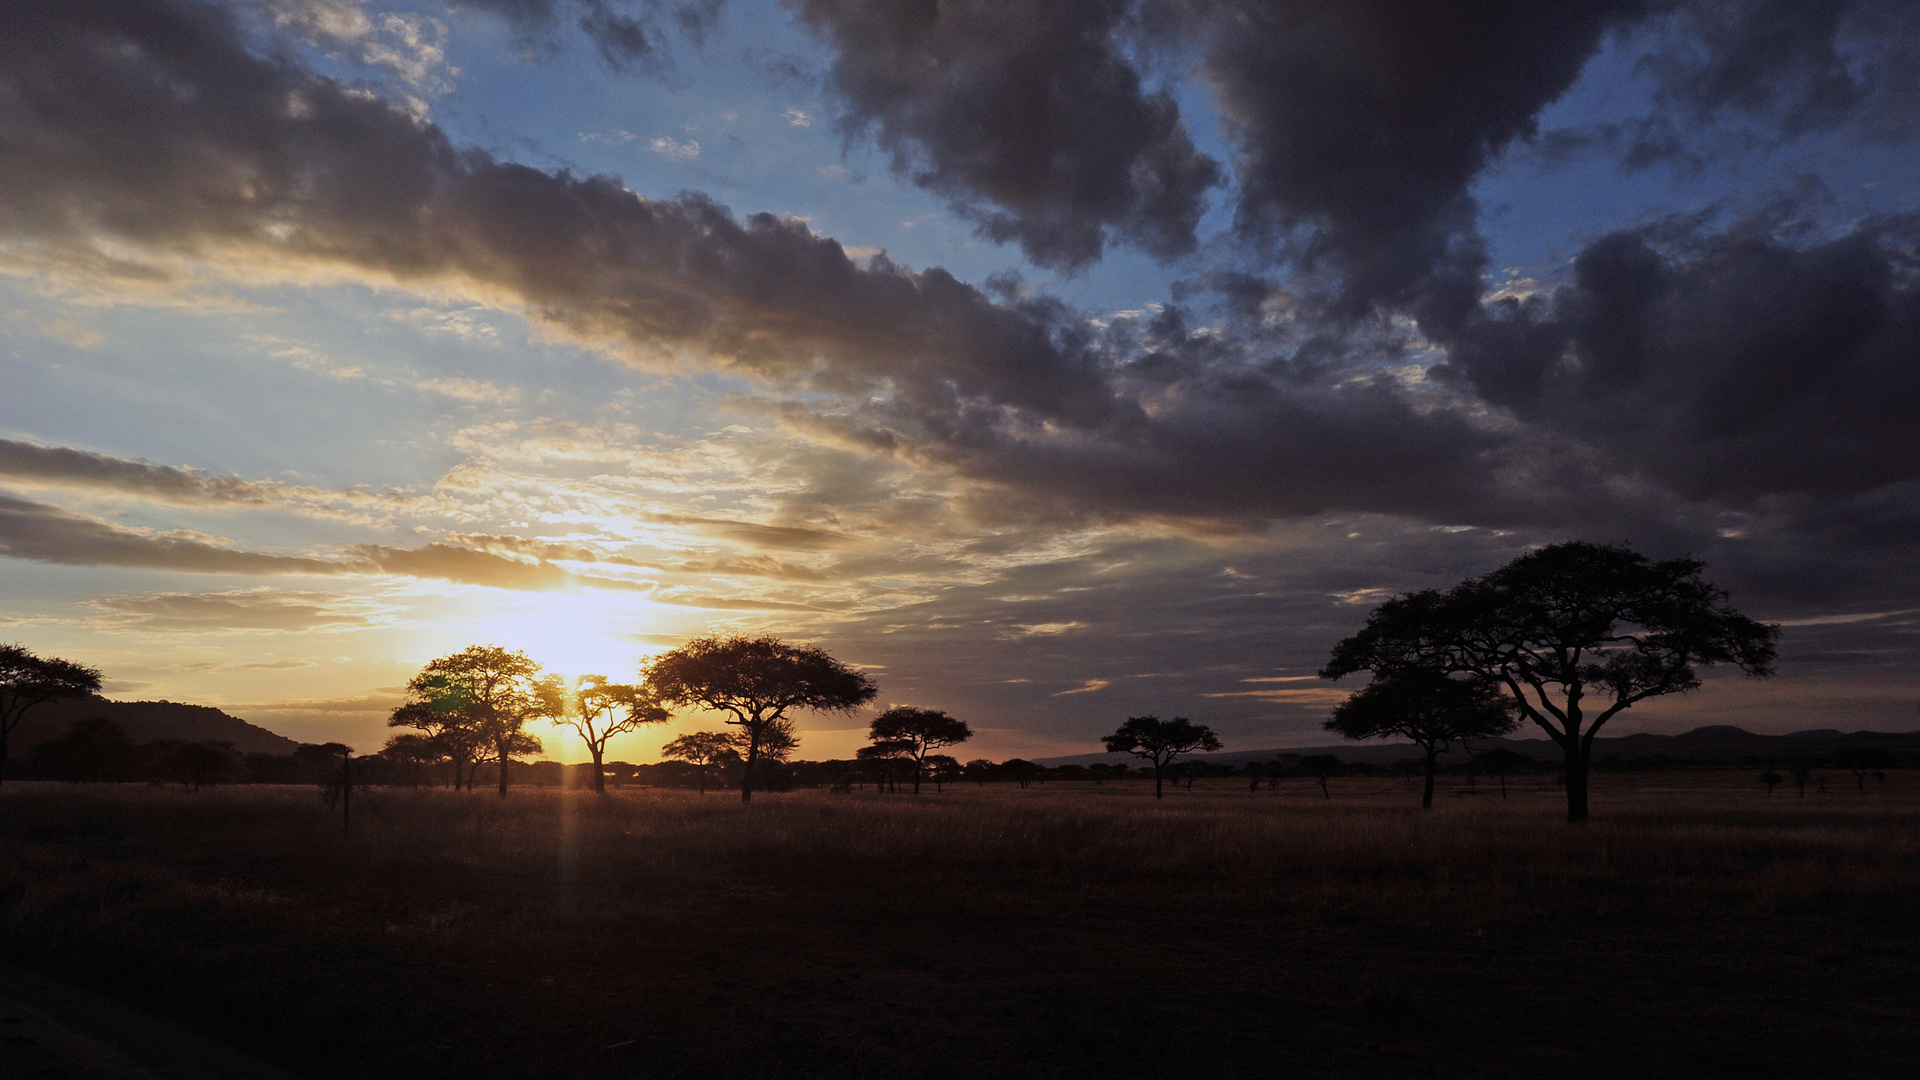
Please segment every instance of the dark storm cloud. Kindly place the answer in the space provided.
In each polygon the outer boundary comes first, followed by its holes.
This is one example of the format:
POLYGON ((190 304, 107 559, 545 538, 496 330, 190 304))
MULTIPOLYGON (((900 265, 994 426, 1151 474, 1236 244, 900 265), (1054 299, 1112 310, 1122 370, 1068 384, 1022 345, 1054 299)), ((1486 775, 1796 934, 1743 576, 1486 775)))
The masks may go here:
POLYGON ((1098 260, 1111 237, 1166 259, 1192 251, 1206 192, 1223 178, 1217 164, 1194 147, 1171 95, 1149 89, 1124 50, 1133 0, 988 0, 937 4, 921 0, 791 0, 802 19, 836 49, 829 82, 848 108, 841 127, 851 135, 871 130, 899 174, 954 201, 956 210, 979 223, 979 233, 1000 242, 1015 241, 1036 264, 1072 270, 1098 260))
POLYGON ((1533 133, 1539 111, 1567 90, 1609 30, 1643 17, 1648 6, 1640 0, 1533 0, 1486 4, 1384 0, 1308 0, 1296 4, 1195 3, 1185 18, 1203 28, 1204 69, 1237 150, 1241 226, 1270 241, 1303 228, 1306 234, 1292 250, 1307 269, 1331 270, 1345 314, 1426 301, 1430 315, 1448 317, 1472 305, 1484 257, 1474 231, 1477 211, 1467 189, 1502 148, 1533 133))
POLYGON ((1647 62, 1661 84, 1662 104, 1682 111, 1697 124, 1732 116, 1757 119, 1778 136, 1791 137, 1813 131, 1850 128, 1867 137, 1899 138, 1911 135, 1920 116, 1920 7, 1909 0, 1700 0, 1685 7, 1668 32, 1666 43, 1647 62))
MULTIPOLYGON (((1482 489, 1498 439, 1380 379, 1304 374, 1180 326, 1153 332, 1165 347, 1098 332, 1060 302, 1003 289, 997 299, 938 270, 912 272, 879 258, 863 266, 797 221, 759 214, 742 221, 698 195, 667 202, 638 197, 612 178, 540 172, 459 147, 408 112, 279 60, 252 55, 220 9, 161 0, 13 4, 0 17, 0 119, 10 138, 0 162, 0 231, 42 257, 98 272, 102 240, 148 252, 352 271, 424 285, 465 284, 586 336, 621 338, 642 349, 702 352, 774 383, 807 386, 878 405, 859 421, 867 444, 938 459, 996 482, 1031 485, 1104 514, 1248 515, 1247 505, 1282 514, 1335 506, 1439 508, 1451 494, 1482 489)), ((757 531, 743 542, 772 545, 778 538, 757 531)))
POLYGON ((195 471, 169 466, 160 466, 62 447, 48 447, 26 442, 0 439, 0 475, 49 484, 108 488, 176 502, 265 502, 271 493, 257 484, 235 477, 209 477, 195 471))
POLYGON ((1623 472, 1647 476, 1690 498, 1745 505, 1766 496, 1846 497, 1920 476, 1920 444, 1912 426, 1920 411, 1920 216, 1874 220, 1837 239, 1805 245, 1787 243, 1762 221, 1707 235, 1682 223, 1614 233, 1579 253, 1571 282, 1548 294, 1491 304, 1452 340, 1446 373, 1464 377, 1480 395, 1522 417, 1605 449, 1623 472))

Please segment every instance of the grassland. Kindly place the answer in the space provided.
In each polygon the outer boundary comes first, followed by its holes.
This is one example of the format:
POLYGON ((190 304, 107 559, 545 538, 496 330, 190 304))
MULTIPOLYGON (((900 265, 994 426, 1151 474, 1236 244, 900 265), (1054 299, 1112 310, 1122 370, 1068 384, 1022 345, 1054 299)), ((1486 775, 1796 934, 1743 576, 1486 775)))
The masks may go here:
POLYGON ((1566 826, 1560 793, 1538 778, 1447 793, 1425 814, 1403 780, 1336 779, 1330 801, 1304 779, 1254 793, 1227 781, 1155 800, 1141 783, 969 787, 915 796, 762 794, 747 811, 725 793, 516 791, 511 797, 386 789, 357 795, 353 838, 307 788, 235 788, 189 793, 140 787, 9 784, 0 795, 0 953, 183 1020, 296 1071, 315 1076, 879 1076, 1906 1075, 1920 999, 1920 776, 1901 771, 1861 792, 1836 775, 1823 794, 1765 793, 1752 773, 1678 772, 1599 777, 1593 823, 1566 826))

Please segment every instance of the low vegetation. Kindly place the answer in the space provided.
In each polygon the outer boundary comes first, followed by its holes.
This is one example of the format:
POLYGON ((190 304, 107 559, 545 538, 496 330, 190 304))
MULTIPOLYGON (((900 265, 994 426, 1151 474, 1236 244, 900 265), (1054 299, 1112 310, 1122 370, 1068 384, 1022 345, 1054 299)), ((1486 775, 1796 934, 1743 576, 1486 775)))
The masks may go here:
POLYGON ((1920 887, 1920 781, 1899 769, 1886 779, 1783 800, 1743 770, 1617 774, 1595 785, 1596 821, 1569 831, 1551 774, 1509 775, 1505 800, 1490 779, 1450 777, 1431 812, 1418 809, 1417 777, 1341 776, 1325 797, 1315 778, 1206 779, 1157 803, 1145 776, 1099 784, 969 784, 917 798, 802 790, 753 802, 680 790, 517 789, 510 800, 440 789, 386 789, 358 794, 351 840, 310 788, 10 784, 0 802, 0 951, 169 1012, 314 1076, 959 1075, 1377 1075, 1390 1070, 1596 1076, 1657 1062, 1659 1073, 1842 1074, 1903 1053, 1919 1000, 1920 935, 1909 916, 1920 887), (1485 1018, 1579 1011, 1579 1025, 1489 1024, 1485 1018))

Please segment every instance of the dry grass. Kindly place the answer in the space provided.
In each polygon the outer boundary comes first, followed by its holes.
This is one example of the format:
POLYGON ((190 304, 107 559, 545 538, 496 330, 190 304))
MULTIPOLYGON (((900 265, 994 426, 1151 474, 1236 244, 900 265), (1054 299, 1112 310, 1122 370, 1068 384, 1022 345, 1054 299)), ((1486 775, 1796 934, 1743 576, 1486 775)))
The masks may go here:
MULTIPOLYGON (((1560 793, 1536 779, 1445 794, 1429 813, 1400 780, 1336 780, 1331 801, 1304 780, 1250 795, 1237 784, 1176 791, 1157 804, 1142 784, 967 788, 920 796, 761 794, 747 811, 724 793, 517 791, 512 797, 381 790, 357 798, 352 840, 308 789, 170 790, 9 785, 0 796, 0 942, 13 954, 152 1000, 310 1073, 417 1076, 446 1068, 502 1075, 685 1074, 750 1068, 764 1075, 995 1069, 1029 1075, 1151 1072, 1126 1039, 1099 1035, 1099 1015, 1116 1007, 1159 1018, 1225 1076, 1316 1047, 1317 1072, 1367 1074, 1363 1049, 1384 1027, 1421 1061, 1464 1051, 1442 1021, 1468 999, 1495 1008, 1562 999, 1627 1023, 1681 983, 1730 1001, 1843 958, 1883 1012, 1913 1001, 1909 920, 1920 891, 1920 777, 1899 773, 1883 785, 1768 797, 1748 772, 1601 776, 1590 824, 1567 827, 1560 793), (1647 981, 1634 953, 1666 948, 1675 984, 1647 981), (922 1025, 915 1040, 888 1037, 903 1020, 922 1025)), ((1620 1068, 1622 1048, 1576 1050, 1548 1040, 1563 1073, 1585 1061, 1620 1068)))

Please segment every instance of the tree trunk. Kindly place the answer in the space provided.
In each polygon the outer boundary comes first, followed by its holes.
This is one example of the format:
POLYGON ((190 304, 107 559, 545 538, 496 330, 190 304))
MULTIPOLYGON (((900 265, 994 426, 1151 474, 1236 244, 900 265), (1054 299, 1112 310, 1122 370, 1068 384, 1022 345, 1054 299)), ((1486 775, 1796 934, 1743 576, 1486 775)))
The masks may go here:
POLYGON ((591 747, 593 758, 593 786, 596 793, 605 796, 605 785, 603 769, 603 747, 591 747))
POLYGON ((758 755, 759 730, 757 725, 749 726, 749 740, 748 753, 744 764, 741 784, 742 804, 750 803, 753 777, 758 755))
POLYGON ((1155 793, 1157 799, 1163 798, 1162 783, 1162 768, 1159 762, 1155 760, 1154 767, 1155 793))
POLYGON ((497 746, 497 758, 499 765, 498 792, 503 799, 508 793, 509 780, 508 775, 508 746, 503 740, 497 746))
POLYGON ((923 766, 920 759, 915 759, 915 764, 912 785, 912 794, 917 795, 920 793, 923 766))
POLYGON ((1437 750, 1429 746, 1426 750, 1426 758, 1425 781, 1422 805, 1422 809, 1430 809, 1432 805, 1437 767, 1437 750))
POLYGON ((704 796, 705 788, 705 775, 708 768, 705 764, 698 765, 698 778, 699 794, 704 796))
POLYGON ((1588 794, 1589 764, 1588 756, 1578 739, 1571 739, 1565 749, 1565 783, 1568 805, 1568 822, 1573 823, 1585 822, 1589 817, 1588 794))
POLYGON ((8 740, 6 734, 0 734, 0 782, 3 782, 5 770, 8 758, 7 749, 8 740))

